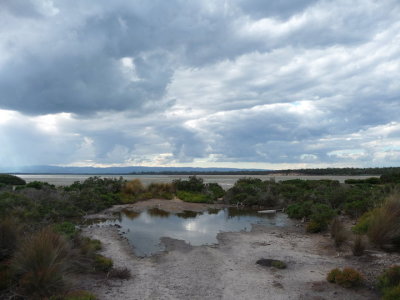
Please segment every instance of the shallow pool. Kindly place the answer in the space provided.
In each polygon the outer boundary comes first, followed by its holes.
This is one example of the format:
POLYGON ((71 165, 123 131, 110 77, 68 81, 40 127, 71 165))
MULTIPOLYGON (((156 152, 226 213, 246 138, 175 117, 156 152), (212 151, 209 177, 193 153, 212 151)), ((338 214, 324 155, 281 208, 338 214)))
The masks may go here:
POLYGON ((168 237, 176 239, 183 240, 187 243, 194 246, 217 243, 217 234, 221 232, 226 232, 249 231, 252 224, 262 224, 266 226, 284 226, 289 222, 285 214, 268 215, 258 213, 255 211, 244 210, 233 208, 229 208, 218 210, 210 210, 201 213, 190 211, 186 211, 179 213, 170 213, 157 208, 153 208, 139 213, 125 210, 116 215, 116 219, 98 223, 101 226, 117 225, 121 234, 128 239, 133 248, 134 253, 138 256, 147 256, 165 250, 164 246, 160 241, 160 237, 168 237))

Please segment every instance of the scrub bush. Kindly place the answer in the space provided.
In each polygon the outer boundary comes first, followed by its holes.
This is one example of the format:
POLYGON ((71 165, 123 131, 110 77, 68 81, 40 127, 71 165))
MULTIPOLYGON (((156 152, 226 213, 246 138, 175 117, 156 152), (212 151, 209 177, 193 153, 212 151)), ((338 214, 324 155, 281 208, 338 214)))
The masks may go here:
POLYGON ((366 246, 365 242, 362 235, 357 234, 353 242, 351 249, 354 256, 362 256, 364 253, 366 246))
POLYGON ((380 208, 376 209, 372 212, 371 218, 367 233, 369 238, 371 242, 383 248, 387 247, 388 245, 398 247, 400 246, 400 195, 396 194, 388 198, 383 204, 380 208))
POLYGON ((400 283, 400 265, 395 265, 383 271, 383 274, 378 277, 378 288, 382 291, 383 291, 389 288, 392 288, 399 285, 400 283))
POLYGON ((330 232, 333 239, 336 247, 340 247, 343 243, 347 241, 348 237, 348 233, 344 227, 343 223, 340 221, 338 217, 337 217, 333 219, 333 220, 330 227, 330 232))
POLYGON ((363 281, 363 276, 357 271, 351 268, 345 268, 342 270, 335 268, 328 273, 327 277, 327 281, 332 282, 330 283, 335 283, 346 288, 350 288, 352 287, 359 286, 363 281))
POLYGON ((27 183, 23 179, 17 176, 6 174, 0 174, 0 183, 7 185, 24 185, 27 183))

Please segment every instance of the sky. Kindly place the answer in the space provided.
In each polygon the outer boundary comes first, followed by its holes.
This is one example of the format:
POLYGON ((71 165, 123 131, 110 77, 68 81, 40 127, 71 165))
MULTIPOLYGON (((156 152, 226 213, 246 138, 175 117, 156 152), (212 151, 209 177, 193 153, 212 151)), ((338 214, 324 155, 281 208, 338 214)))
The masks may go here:
POLYGON ((263 0, 129 0, 0 0, 0 166, 12 167, 37 165, 84 166, 179 166, 276 169, 299 168, 400 166, 400 0, 338 0, 334 1, 302 0, 267 1, 263 0))

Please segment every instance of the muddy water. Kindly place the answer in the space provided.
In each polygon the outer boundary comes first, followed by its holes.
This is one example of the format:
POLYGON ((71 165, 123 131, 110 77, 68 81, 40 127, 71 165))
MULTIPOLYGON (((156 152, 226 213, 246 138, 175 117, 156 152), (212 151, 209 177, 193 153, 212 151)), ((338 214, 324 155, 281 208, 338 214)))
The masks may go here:
POLYGON ((220 232, 250 231, 252 224, 262 224, 268 226, 285 226, 290 220, 283 214, 271 215, 261 214, 254 211, 240 210, 232 208, 219 210, 211 210, 204 212, 185 211, 180 213, 173 214, 157 208, 152 208, 140 213, 132 211, 123 211, 117 215, 115 220, 110 220, 97 224, 103 226, 116 225, 123 236, 127 238, 136 256, 148 256, 164 250, 165 246, 159 241, 163 237, 167 237, 175 239, 183 240, 192 246, 217 244, 217 234, 220 232))

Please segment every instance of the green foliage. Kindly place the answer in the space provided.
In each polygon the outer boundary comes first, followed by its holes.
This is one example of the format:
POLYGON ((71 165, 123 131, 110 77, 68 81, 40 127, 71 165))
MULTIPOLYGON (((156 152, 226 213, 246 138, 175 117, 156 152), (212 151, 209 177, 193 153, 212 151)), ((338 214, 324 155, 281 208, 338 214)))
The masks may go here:
POLYGON ((111 270, 113 266, 113 262, 112 259, 106 257, 99 254, 98 254, 96 255, 95 256, 94 263, 94 267, 96 271, 105 272, 107 272, 111 270))
POLYGON ((34 181, 33 181, 29 183, 23 188, 29 188, 42 189, 46 187, 47 188, 55 188, 55 186, 46 182, 34 181))
POLYGON ((14 256, 12 266, 14 271, 18 278, 18 287, 19 293, 26 295, 34 299, 41 299, 64 291, 67 286, 67 275, 70 268, 70 247, 66 240, 61 236, 48 229, 43 229, 30 237, 23 242, 14 256))
POLYGON ((400 298, 400 285, 397 286, 392 288, 389 288, 385 290, 383 295, 382 300, 399 300, 400 298))
POLYGON ((327 281, 332 282, 330 283, 335 283, 346 288, 349 288, 361 285, 362 281, 364 280, 362 275, 357 271, 351 268, 345 268, 342 270, 336 268, 330 271, 327 276, 327 281))
POLYGON ((76 236, 78 232, 75 225, 73 223, 66 221, 62 223, 53 224, 53 230, 58 233, 63 235, 70 239, 72 239, 76 236))
POLYGON ((176 193, 178 198, 186 202, 201 203, 212 203, 212 199, 207 195, 199 193, 184 191, 177 191, 177 193, 176 193))
POLYGON ((287 207, 286 211, 287 215, 291 218, 298 219, 304 218, 302 217, 308 218, 312 213, 312 209, 313 203, 310 201, 304 201, 306 202, 301 202, 292 204, 287 207))
POLYGON ((176 190, 183 191, 193 192, 197 192, 199 193, 203 191, 204 187, 204 183, 202 178, 195 176, 189 176, 189 179, 187 180, 178 179, 173 181, 173 185, 175 186, 176 190))
POLYGON ((319 223, 315 221, 311 220, 307 225, 306 227, 306 231, 310 233, 317 233, 323 231, 325 228, 319 223))
POLYGON ((21 178, 13 175, 5 174, 0 174, 0 183, 7 185, 24 185, 27 183, 21 178))
POLYGON ((396 172, 394 172, 381 175, 380 179, 382 183, 400 183, 400 172, 398 171, 396 172))
POLYGON ((381 179, 376 177, 369 177, 371 178, 361 179, 349 179, 345 180, 345 183, 348 184, 381 184, 381 179))
POLYGON ((100 250, 102 249, 102 245, 100 241, 96 239, 91 239, 87 237, 80 237, 80 238, 76 240, 77 247, 80 249, 80 253, 85 256, 90 257, 94 257, 95 253, 100 250))
POLYGON ((312 206, 312 212, 310 216, 310 220, 315 223, 319 224, 320 230, 320 231, 325 230, 328 226, 329 223, 335 215, 337 213, 331 208, 325 204, 316 204, 312 206))
POLYGON ((375 212, 373 211, 369 211, 365 213, 358 219, 358 221, 356 225, 352 227, 352 231, 357 234, 365 234, 367 233, 372 220, 373 216, 375 212))
POLYGON ((378 278, 378 288, 382 291, 384 291, 388 289, 388 288, 392 288, 397 286, 400 285, 400 265, 395 265, 385 270, 378 278))
POLYGON ((286 269, 287 267, 286 263, 282 261, 278 260, 273 260, 271 265, 276 268, 281 269, 286 269))

